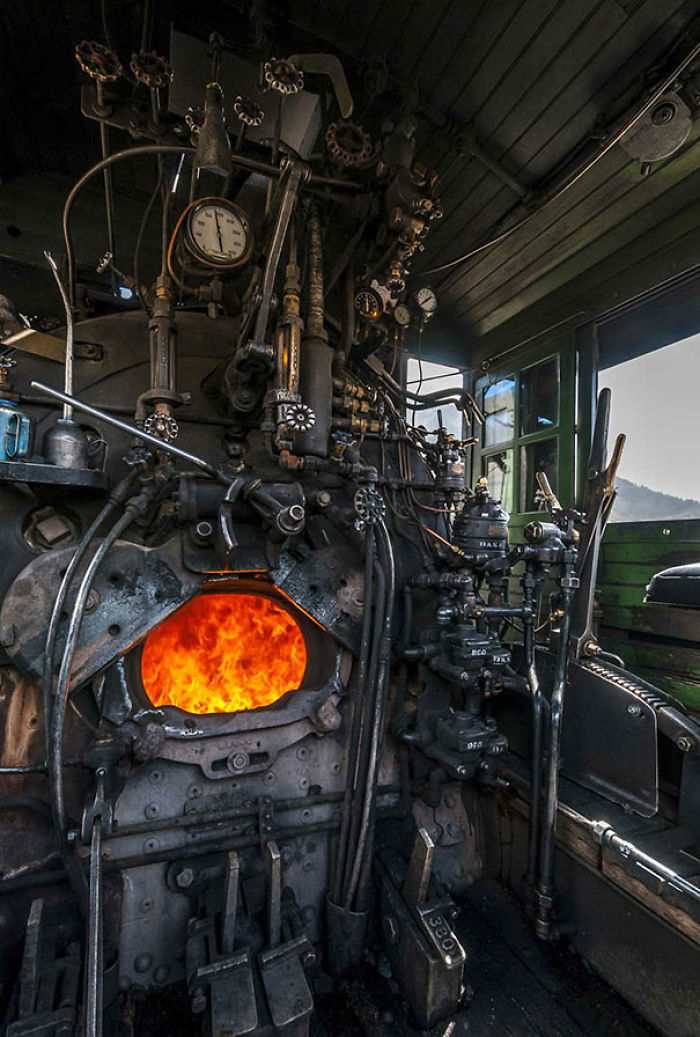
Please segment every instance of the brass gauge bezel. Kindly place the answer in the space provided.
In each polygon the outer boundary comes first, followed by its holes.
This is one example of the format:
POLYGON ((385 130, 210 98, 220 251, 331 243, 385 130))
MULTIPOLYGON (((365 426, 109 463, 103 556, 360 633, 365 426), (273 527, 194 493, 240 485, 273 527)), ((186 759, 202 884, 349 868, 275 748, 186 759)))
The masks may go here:
POLYGON ((251 258, 254 248, 254 237, 250 220, 244 209, 239 205, 231 200, 214 196, 209 196, 198 200, 192 207, 187 215, 183 237, 184 244, 189 254, 199 263, 211 268, 219 270, 233 270, 244 266, 251 258), (234 215, 241 223, 246 234, 247 242, 245 249, 241 256, 234 260, 221 260, 212 256, 199 246, 194 236, 193 222, 202 209, 214 206, 226 209, 234 215))

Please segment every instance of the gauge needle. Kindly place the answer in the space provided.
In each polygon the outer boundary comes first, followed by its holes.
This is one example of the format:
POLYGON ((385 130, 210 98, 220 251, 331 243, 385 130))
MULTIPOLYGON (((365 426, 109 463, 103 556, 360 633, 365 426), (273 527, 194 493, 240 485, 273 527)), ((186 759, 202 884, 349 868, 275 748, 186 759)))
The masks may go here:
POLYGON ((220 226, 218 214, 216 211, 214 213, 218 238, 219 242, 219 246, 221 254, 223 254, 223 245, 220 226))

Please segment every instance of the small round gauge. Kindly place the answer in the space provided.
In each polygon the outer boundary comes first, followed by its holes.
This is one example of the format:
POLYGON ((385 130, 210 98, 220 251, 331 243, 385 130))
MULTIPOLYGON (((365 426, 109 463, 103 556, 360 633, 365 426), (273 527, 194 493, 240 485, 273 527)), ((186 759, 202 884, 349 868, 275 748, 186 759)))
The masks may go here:
POLYGON ((356 292, 354 302, 356 312, 364 319, 372 322, 378 320, 383 311, 383 306, 382 301, 378 293, 371 288, 367 287, 362 287, 356 292))
POLYGON ((225 199, 215 198, 204 198, 193 207, 188 216, 184 240, 188 249, 196 259, 210 266, 229 269, 243 265, 250 258, 253 248, 253 236, 247 215, 238 205, 225 199))
POLYGON ((438 304, 437 296, 431 287, 424 286, 417 291, 415 295, 415 300, 418 306, 426 317, 432 316, 436 311, 438 304))
POLYGON ((394 310, 394 319, 401 327, 405 327, 410 324, 412 316, 410 308, 404 303, 398 303, 394 310))

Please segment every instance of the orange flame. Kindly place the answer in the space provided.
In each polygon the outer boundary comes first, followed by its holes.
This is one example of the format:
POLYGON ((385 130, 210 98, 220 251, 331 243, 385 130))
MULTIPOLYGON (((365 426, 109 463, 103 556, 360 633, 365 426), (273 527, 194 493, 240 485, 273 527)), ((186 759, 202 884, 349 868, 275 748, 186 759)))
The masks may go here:
POLYGON ((291 614, 265 595, 231 594, 201 594, 181 608, 148 636, 143 649, 141 668, 143 685, 154 706, 172 705, 194 714, 227 713, 267 706, 301 684, 306 666, 306 648, 302 633, 291 614))

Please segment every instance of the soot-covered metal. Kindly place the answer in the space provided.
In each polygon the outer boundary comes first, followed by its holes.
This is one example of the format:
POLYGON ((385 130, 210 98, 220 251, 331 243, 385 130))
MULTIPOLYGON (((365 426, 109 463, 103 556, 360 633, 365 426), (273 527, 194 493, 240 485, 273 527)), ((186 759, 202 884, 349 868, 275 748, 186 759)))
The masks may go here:
POLYGON ((545 940, 557 935, 554 864, 565 694, 581 728, 569 733, 574 778, 647 817, 656 809, 656 721, 686 734, 693 722, 642 682, 624 678, 598 647, 592 621, 598 546, 610 512, 621 442, 607 463, 608 394, 602 394, 584 505, 564 508, 539 472, 541 517, 510 543, 507 515, 483 478, 470 482, 469 452, 485 416, 467 389, 406 389, 406 353, 428 336, 438 297, 412 269, 442 217, 438 172, 416 159, 414 123, 403 111, 387 112, 370 136, 337 56, 307 52, 253 62, 212 33, 207 43, 174 31, 170 57, 142 48, 126 61, 102 41, 76 41, 75 56, 84 74, 82 113, 99 126, 103 157, 73 186, 64 208, 65 264, 45 255, 65 312, 65 328, 18 330, 8 301, 0 407, 0 524, 4 548, 0 626, 6 707, 0 823, 4 852, 0 930, 7 1035, 198 1032, 214 1035, 336 1033, 328 996, 360 967, 391 977, 406 1029, 448 1023, 465 1005, 465 945, 456 925, 459 898, 480 876, 482 851, 474 789, 506 797, 513 786, 497 703, 510 698, 528 710, 529 839, 527 884, 535 930, 545 940), (131 276, 119 266, 112 174, 130 162, 153 164, 156 184, 141 223, 131 276), (98 271, 109 280, 95 295, 73 242, 74 211, 89 184, 104 187, 109 245, 98 271), (592 769, 587 750, 607 723, 611 739, 628 718, 631 703, 647 724, 639 727, 634 775, 603 752, 592 769), (145 277, 139 255, 148 239, 159 273, 145 277), (459 439, 442 422, 449 408, 462 416, 459 439), (131 134, 130 146, 111 152, 109 134, 131 134), (509 624, 521 633, 516 653, 503 640, 509 624), (437 409, 438 427, 420 425, 421 413, 437 409), (546 625, 550 641, 536 650, 536 635, 546 625))

